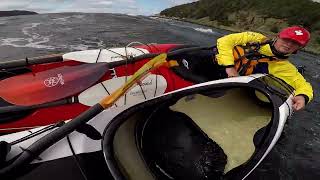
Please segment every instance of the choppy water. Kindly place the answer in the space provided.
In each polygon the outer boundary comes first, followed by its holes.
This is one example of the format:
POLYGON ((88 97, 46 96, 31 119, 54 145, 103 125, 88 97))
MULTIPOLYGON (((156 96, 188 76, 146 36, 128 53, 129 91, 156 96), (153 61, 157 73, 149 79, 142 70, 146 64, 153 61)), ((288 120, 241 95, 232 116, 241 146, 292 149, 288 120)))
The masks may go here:
MULTIPOLYGON (((118 47, 126 45, 131 42, 136 41, 144 43, 181 43, 203 45, 213 45, 218 37, 228 34, 228 32, 183 22, 178 22, 170 20, 153 19, 139 16, 131 16, 116 14, 95 14, 65 13, 63 14, 47 14, 27 16, 5 17, 0 17, 0 60, 18 59, 28 57, 80 50, 108 47, 118 47)), ((320 114, 319 110, 320 68, 320 56, 304 53, 299 53, 292 58, 292 62, 297 65, 302 65, 306 66, 305 78, 311 82, 314 88, 315 98, 313 102, 307 106, 305 110, 295 113, 286 126, 282 137, 276 146, 255 172, 251 175, 249 179, 279 179, 283 180, 292 179, 302 179, 307 180, 320 178, 320 114)))

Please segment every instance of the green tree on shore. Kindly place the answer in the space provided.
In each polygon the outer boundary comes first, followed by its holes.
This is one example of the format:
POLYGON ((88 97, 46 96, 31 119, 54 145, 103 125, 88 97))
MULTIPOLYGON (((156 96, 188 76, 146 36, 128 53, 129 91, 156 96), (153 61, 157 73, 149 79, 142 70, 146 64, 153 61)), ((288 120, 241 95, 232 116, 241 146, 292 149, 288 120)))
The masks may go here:
POLYGON ((210 20, 216 20, 221 22, 228 21, 228 17, 230 13, 241 11, 253 11, 257 12, 261 15, 267 17, 278 18, 285 19, 289 25, 295 25, 297 24, 306 26, 312 30, 320 30, 320 3, 314 2, 310 0, 271 0, 267 1, 255 0, 231 0, 227 1, 223 0, 202 0, 195 2, 174 7, 164 10, 159 14, 171 17, 188 18, 193 18, 197 19, 209 16, 210 20))
POLYGON ((310 30, 311 32, 311 41, 305 49, 320 54, 320 3, 314 2, 310 0, 271 0, 267 1, 257 0, 199 0, 199 1, 187 4, 177 6, 163 10, 160 15, 168 17, 174 17, 195 23, 221 28, 227 27, 227 29, 236 31, 251 30, 263 32, 269 34, 274 34, 284 27, 292 25, 301 25, 310 30))

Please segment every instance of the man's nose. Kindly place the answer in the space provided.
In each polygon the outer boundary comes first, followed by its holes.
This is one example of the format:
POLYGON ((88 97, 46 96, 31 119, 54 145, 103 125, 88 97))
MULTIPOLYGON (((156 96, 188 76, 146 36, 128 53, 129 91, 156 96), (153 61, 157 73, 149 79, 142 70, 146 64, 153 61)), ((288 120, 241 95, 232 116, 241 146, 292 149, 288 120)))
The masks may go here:
POLYGON ((285 44, 288 46, 293 47, 299 46, 296 42, 288 40, 286 42, 285 40, 285 44))

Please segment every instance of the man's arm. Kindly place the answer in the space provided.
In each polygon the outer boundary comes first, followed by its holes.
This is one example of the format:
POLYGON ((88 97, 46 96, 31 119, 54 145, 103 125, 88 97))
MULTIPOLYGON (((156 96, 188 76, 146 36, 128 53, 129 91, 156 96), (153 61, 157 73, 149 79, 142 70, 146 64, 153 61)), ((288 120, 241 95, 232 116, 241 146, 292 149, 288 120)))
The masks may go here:
MULTIPOLYGON (((217 40, 217 45, 218 53, 216 56, 219 65, 226 66, 233 66, 234 64, 233 50, 235 46, 240 45, 245 45, 250 42, 261 42, 266 41, 267 37, 259 33, 251 32, 244 32, 240 33, 236 33, 227 35, 222 37, 217 40)), ((230 68, 232 67, 228 67, 226 68, 230 68)))
POLYGON ((294 65, 293 65, 288 61, 279 61, 275 62, 269 63, 269 73, 283 80, 290 85, 295 89, 295 96, 293 99, 293 107, 295 110, 299 110, 303 108, 304 108, 305 105, 313 99, 313 90, 311 84, 306 81, 304 77, 300 74, 294 65))

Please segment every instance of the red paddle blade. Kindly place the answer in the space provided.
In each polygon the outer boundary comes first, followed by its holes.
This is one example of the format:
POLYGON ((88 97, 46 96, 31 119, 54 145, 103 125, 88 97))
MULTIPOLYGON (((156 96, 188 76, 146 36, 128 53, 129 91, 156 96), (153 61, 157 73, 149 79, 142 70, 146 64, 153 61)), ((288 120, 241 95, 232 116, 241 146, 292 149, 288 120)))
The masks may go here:
POLYGON ((3 99, 12 104, 26 106, 45 103, 53 101, 67 97, 78 93, 86 89, 91 86, 95 83, 107 72, 108 68, 106 63, 98 63, 94 64, 86 64, 75 66, 66 66, 37 73, 29 73, 16 76, 0 81, 0 95, 3 99))

